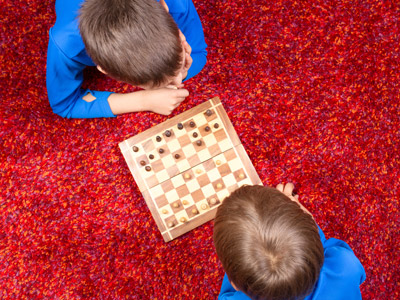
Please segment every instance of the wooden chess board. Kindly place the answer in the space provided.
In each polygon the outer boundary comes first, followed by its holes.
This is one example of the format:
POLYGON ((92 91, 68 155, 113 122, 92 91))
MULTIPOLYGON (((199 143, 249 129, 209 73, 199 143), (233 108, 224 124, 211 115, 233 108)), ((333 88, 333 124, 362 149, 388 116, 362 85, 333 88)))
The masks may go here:
POLYGON ((167 242, 197 227, 214 218, 218 207, 226 196, 239 187, 245 184, 262 184, 235 131, 218 96, 176 116, 120 143, 120 148, 131 172, 142 194, 165 241, 167 242))

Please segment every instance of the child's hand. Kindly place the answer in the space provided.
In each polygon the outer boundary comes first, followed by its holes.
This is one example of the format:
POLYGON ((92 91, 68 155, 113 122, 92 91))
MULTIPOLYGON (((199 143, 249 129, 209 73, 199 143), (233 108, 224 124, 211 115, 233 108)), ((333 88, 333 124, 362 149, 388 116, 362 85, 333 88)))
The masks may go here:
POLYGON ((186 40, 186 38, 180 30, 179 31, 180 38, 181 40, 185 55, 184 64, 182 68, 182 77, 184 80, 187 76, 188 71, 193 61, 193 60, 191 57, 192 48, 186 40))
POLYGON ((278 184, 276 187, 279 191, 283 193, 290 198, 295 201, 298 201, 299 196, 294 194, 293 192, 294 190, 294 184, 292 183, 288 183, 284 185, 282 184, 278 184))
POLYGON ((145 93, 144 104, 147 110, 163 115, 167 115, 171 114, 174 109, 189 95, 189 91, 185 89, 181 88, 180 89, 168 87, 164 88, 142 91, 145 93))
POLYGON ((293 201, 297 202, 300 206, 302 210, 313 217, 311 213, 299 202, 299 196, 293 192, 294 190, 294 184, 292 183, 288 183, 284 185, 282 184, 278 184, 276 187, 279 191, 283 193, 287 196, 293 201))

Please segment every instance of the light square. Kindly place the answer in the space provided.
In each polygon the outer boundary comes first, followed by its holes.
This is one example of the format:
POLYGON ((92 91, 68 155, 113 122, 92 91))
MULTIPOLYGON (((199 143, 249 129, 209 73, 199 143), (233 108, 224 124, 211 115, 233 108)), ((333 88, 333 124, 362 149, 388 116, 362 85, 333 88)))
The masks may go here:
POLYGON ((186 160, 181 160, 177 162, 177 166, 179 170, 181 173, 191 168, 191 167, 188 161, 185 159, 186 160))
POLYGON ((184 153, 187 158, 191 157, 195 152, 196 154, 196 151, 193 145, 192 144, 188 144, 188 145, 182 148, 183 153, 184 153))
POLYGON ((196 180, 193 180, 186 183, 186 184, 190 193, 191 193, 201 188, 199 184, 196 180))
POLYGON ((217 143, 217 140, 214 135, 210 134, 206 136, 203 139, 205 143, 207 146, 208 147, 209 147, 217 143))
POLYGON ((211 158, 211 156, 207 148, 204 149, 198 152, 199 159, 203 162, 211 158))
POLYGON ((172 178, 171 177, 171 181, 174 187, 176 188, 184 184, 185 184, 185 182, 183 178, 181 177, 183 176, 176 176, 172 178))
POLYGON ((173 152, 174 152, 181 148, 181 147, 177 139, 173 139, 175 140, 170 140, 172 141, 168 142, 168 147, 172 153, 173 152))
POLYGON ((154 187, 149 190, 150 193, 153 198, 156 198, 164 194, 164 192, 161 186, 162 185, 158 185, 154 187))
POLYGON ((157 178, 160 183, 164 181, 169 179, 169 176, 167 171, 165 170, 161 170, 160 172, 156 173, 156 176, 157 178))
POLYGON ((219 169, 214 168, 216 169, 213 169, 208 172, 208 176, 211 182, 213 182, 219 179, 220 177, 221 179, 221 176, 218 170, 219 169))
POLYGON ((166 193, 165 192, 165 197, 167 198, 169 203, 171 203, 179 199, 179 197, 176 191, 177 190, 172 190, 170 191, 166 193))
POLYGON ((215 191, 212 185, 213 184, 209 184, 205 186, 200 189, 202 190, 204 195, 206 198, 211 196, 211 195, 215 194, 215 191))

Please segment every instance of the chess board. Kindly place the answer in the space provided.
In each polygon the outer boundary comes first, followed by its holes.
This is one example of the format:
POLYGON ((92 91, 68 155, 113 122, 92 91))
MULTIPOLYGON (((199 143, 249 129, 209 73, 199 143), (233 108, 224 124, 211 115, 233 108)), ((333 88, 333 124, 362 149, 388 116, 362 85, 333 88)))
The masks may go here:
POLYGON ((233 127, 218 97, 216 97, 176 116, 120 143, 119 146, 131 172, 164 239, 167 242, 215 218, 216 210, 226 196, 239 187, 245 184, 262 184, 233 127))

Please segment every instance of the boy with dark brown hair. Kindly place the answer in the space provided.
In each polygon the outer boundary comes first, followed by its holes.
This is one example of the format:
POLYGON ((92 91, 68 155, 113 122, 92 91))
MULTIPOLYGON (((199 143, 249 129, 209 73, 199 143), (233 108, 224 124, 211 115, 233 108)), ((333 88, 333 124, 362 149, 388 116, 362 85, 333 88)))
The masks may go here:
POLYGON ((271 300, 304 299, 362 299, 359 286, 365 279, 365 272, 361 264, 351 249, 345 242, 332 238, 327 240, 309 212, 298 201, 298 196, 293 196, 293 184, 284 185, 280 184, 277 189, 260 186, 243 186, 226 198, 218 209, 214 227, 214 239, 215 247, 226 273, 222 285, 219 299, 236 299, 240 300, 255 299, 271 300))
POLYGON ((206 45, 200 19, 191 0, 119 0, 56 0, 57 21, 50 31, 47 64, 47 87, 50 104, 54 112, 64 117, 74 118, 110 117, 120 114, 137 111, 151 111, 167 115, 187 97, 189 93, 183 86, 182 81, 190 78, 199 73, 206 63, 206 45), (144 89, 137 92, 122 94, 82 89, 83 71, 86 66, 96 66, 102 72, 115 79, 120 80, 144 89))

